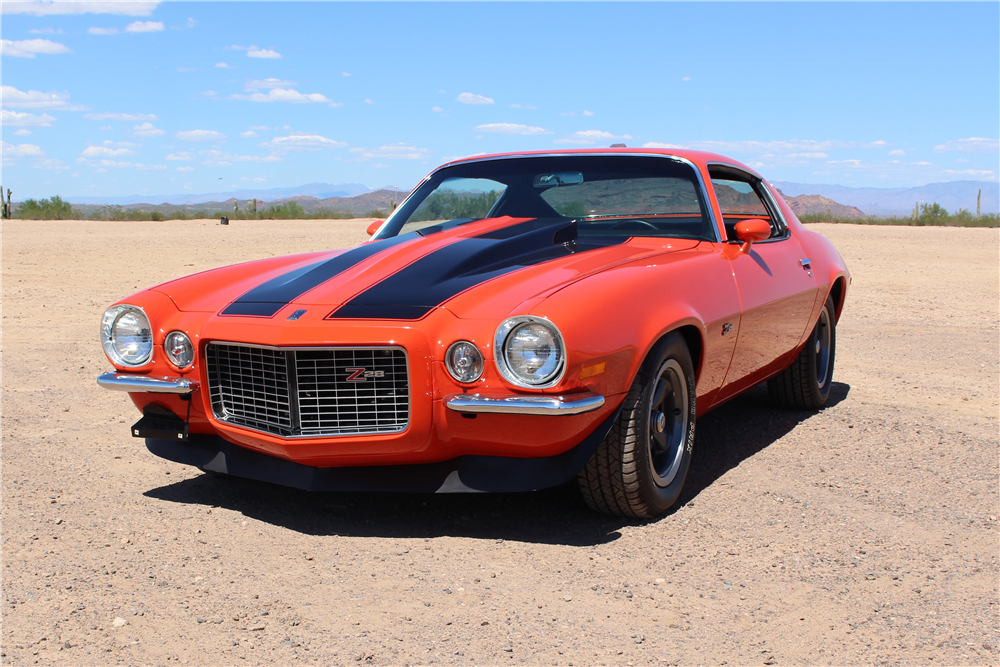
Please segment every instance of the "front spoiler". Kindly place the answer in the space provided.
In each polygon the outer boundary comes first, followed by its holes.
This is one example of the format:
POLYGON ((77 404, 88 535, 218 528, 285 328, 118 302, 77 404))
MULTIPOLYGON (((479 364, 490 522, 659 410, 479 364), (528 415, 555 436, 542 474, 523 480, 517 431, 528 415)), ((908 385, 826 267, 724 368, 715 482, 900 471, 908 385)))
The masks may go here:
POLYGON ((318 468, 275 457, 238 446, 216 435, 190 434, 187 441, 146 438, 146 446, 153 454, 172 461, 215 472, 312 491, 360 491, 437 493, 533 491, 559 485, 572 479, 584 468, 620 413, 620 406, 589 436, 577 446, 557 456, 542 458, 518 458, 476 455, 465 455, 439 463, 353 467, 318 468))

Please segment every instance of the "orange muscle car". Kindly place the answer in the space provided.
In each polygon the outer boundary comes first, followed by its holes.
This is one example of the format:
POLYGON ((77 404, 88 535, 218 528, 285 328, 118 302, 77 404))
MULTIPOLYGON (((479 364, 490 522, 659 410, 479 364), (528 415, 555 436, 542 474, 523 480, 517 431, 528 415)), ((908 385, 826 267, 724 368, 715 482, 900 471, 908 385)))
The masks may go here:
POLYGON ((103 347, 115 370, 97 378, 102 387, 128 392, 143 416, 131 429, 155 455, 211 471, 309 489, 445 492, 534 490, 577 479, 585 501, 597 511, 635 517, 655 517, 676 501, 688 471, 698 416, 765 379, 776 404, 792 409, 818 409, 829 396, 834 365, 835 329, 851 278, 841 256, 825 238, 804 228, 774 189, 752 170, 729 158, 701 152, 614 148, 476 157, 449 163, 431 172, 387 219, 370 227, 371 241, 356 248, 266 259, 200 273, 140 291, 107 309, 100 328, 103 347))

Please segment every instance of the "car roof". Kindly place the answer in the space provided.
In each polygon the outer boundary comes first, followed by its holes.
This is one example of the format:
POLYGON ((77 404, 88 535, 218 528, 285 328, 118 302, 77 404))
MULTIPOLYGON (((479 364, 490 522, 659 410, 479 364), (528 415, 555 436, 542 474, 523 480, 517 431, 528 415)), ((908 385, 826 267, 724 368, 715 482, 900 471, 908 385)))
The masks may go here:
POLYGON ((445 166, 468 162, 519 157, 574 155, 634 155, 638 156, 649 155, 663 155, 683 158, 701 167, 705 166, 710 163, 723 163, 737 167, 750 173, 759 176, 754 170, 738 161, 728 157, 715 153, 677 148, 655 147, 610 147, 608 148, 593 148, 565 149, 534 151, 523 151, 503 153, 472 155, 444 163, 433 171, 445 166))

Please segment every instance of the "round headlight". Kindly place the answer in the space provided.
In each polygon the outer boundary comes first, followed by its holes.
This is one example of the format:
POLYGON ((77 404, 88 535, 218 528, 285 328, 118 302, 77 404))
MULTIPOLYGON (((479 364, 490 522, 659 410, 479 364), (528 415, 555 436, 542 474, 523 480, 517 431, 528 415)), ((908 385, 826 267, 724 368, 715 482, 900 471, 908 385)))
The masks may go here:
POLYGON ((473 343, 466 341, 459 341, 452 344, 446 352, 445 361, 447 369, 454 379, 463 383, 470 383, 479 379, 483 373, 484 363, 482 354, 473 343))
POLYGON ((518 385, 533 388, 544 388, 556 384, 562 377, 565 367, 565 346, 561 335, 555 325, 545 319, 529 316, 521 316, 505 320, 497 330, 495 342, 497 365, 500 372, 508 381, 518 385))
POLYGON ((176 366, 183 369, 191 365, 194 360, 194 348, 190 339, 185 333, 178 331, 174 331, 166 335, 164 342, 164 350, 168 359, 176 366))
POLYGON ((134 306, 122 304, 110 307, 104 314, 101 334, 104 350, 112 361, 123 366, 141 366, 149 360, 153 347, 150 321, 142 310, 134 306))

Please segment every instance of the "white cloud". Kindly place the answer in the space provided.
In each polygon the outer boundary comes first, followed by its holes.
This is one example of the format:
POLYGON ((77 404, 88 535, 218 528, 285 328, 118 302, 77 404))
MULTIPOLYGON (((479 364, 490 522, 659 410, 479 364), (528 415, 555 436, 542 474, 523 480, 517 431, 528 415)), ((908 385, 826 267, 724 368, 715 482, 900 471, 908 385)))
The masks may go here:
POLYGON ((947 169, 943 172, 950 174, 976 176, 986 176, 988 177, 995 176, 995 172, 991 170, 978 170, 974 169, 958 170, 949 170, 947 169))
POLYGON ((996 152, 1000 147, 1000 143, 997 139, 993 139, 977 137, 970 137, 972 138, 949 141, 934 147, 934 151, 938 153, 953 151, 970 152, 996 152))
POLYGON ((259 146, 279 151, 300 150, 313 150, 343 148, 347 146, 347 143, 331 139, 320 135, 310 134, 293 134, 283 137, 275 137, 270 141, 259 144, 259 146))
POLYGON ((234 69, 237 67, 229 65, 225 62, 217 62, 214 67, 218 68, 229 69, 234 69))
POLYGON ((246 81, 244 85, 245 90, 250 91, 256 91, 262 89, 285 88, 295 87, 297 84, 296 82, 273 78, 267 78, 265 79, 251 79, 246 81))
POLYGON ((26 136, 34 134, 29 130, 24 128, 17 130, 14 132, 14 136, 26 136))
POLYGON ((265 126, 251 126, 249 129, 251 130, 266 131, 270 129, 269 127, 265 126))
POLYGON ((364 103, 371 105, 372 105, 376 104, 370 99, 366 98, 364 101, 364 103))
POLYGON ((536 110, 537 108, 536 106, 516 104, 510 104, 509 108, 517 109, 536 110))
POLYGON ((176 168, 176 171, 181 172, 189 172, 194 171, 194 167, 187 166, 184 166, 176 168))
POLYGON ((51 158, 50 158, 36 160, 32 165, 32 167, 37 169, 54 170, 67 170, 71 167, 64 166, 60 160, 51 158))
POLYGON ((138 163, 134 164, 136 169, 144 171, 155 170, 164 170, 168 168, 164 165, 148 165, 138 163))
POLYGON ((463 92, 457 97, 455 101, 465 104, 476 105, 487 105, 494 104, 494 99, 487 97, 467 92, 463 92))
POLYGON ((642 145, 645 148, 675 149, 683 149, 683 146, 673 144, 656 142, 648 142, 642 145))
POLYGON ((232 45, 228 47, 224 47, 225 50, 243 50, 256 49, 256 46, 251 46, 249 47, 237 45, 232 45))
POLYGON ((697 141, 685 143, 684 148, 727 154, 732 153, 762 155, 776 154, 829 152, 830 150, 844 148, 872 148, 876 149, 888 147, 887 143, 881 140, 873 142, 866 142, 831 140, 821 141, 792 139, 794 140, 760 141, 697 141))
POLYGON ((383 146, 377 149, 353 149, 350 151, 357 154, 362 159, 376 159, 407 160, 424 159, 430 154, 430 150, 403 143, 398 143, 383 146))
POLYGON ((44 28, 37 28, 28 30, 28 34, 66 34, 62 30, 49 27, 44 28))
POLYGON ((283 159, 275 155, 261 156, 234 154, 217 150, 207 150, 198 152, 204 158, 202 164, 209 166, 232 166, 232 162, 263 163, 279 162, 283 159))
POLYGON ((135 144, 126 142, 115 142, 108 140, 98 146, 90 145, 80 154, 84 158, 108 158, 138 155, 138 153, 130 149, 139 146, 135 144))
POLYGON ((186 29, 190 29, 194 28, 197 24, 196 20, 190 17, 189 17, 186 22, 185 27, 186 29))
POLYGON ((119 1, 112 1, 100 2, 76 1, 49 2, 28 1, 10 1, 2 3, 2 14, 26 14, 38 16, 72 14, 106 14, 136 16, 150 16, 160 1, 143 2, 119 1))
POLYGON ((888 155, 893 156, 905 156, 905 151, 900 149, 894 149, 896 150, 890 151, 888 155))
POLYGON ((247 138, 256 138, 258 135, 252 130, 248 130, 248 131, 240 133, 240 137, 247 138))
POLYGON ((347 72, 342 72, 342 76, 347 77, 353 76, 352 75, 352 74, 347 72))
POLYGON ((685 82, 693 80, 689 77, 686 76, 681 78, 681 80, 685 82))
POLYGON ((592 112, 588 110, 584 110, 583 113, 584 116, 592 116, 596 115, 592 112))
POLYGON ((157 32, 165 30, 162 22, 152 21, 137 21, 126 26, 125 31, 133 33, 140 33, 157 32))
POLYGON ((134 122, 141 121, 155 121, 159 118, 154 114, 138 114, 116 113, 91 113, 85 114, 85 118, 95 121, 110 120, 134 122))
POLYGON ((266 179, 263 177, 241 177, 241 181, 256 182, 264 182, 266 179))
POLYGON ((88 108, 81 105, 76 105, 69 102, 69 94, 53 92, 48 93, 32 90, 25 92, 4 84, 0 89, 0 96, 4 107, 36 109, 86 110, 88 108))
POLYGON ((14 145, 0 141, 0 145, 4 158, 33 157, 45 155, 44 151, 41 150, 39 146, 30 144, 24 144, 14 145))
POLYGON ((111 35, 115 35, 119 33, 119 30, 116 28, 90 27, 87 31, 89 34, 106 36, 111 35))
POLYGON ((433 106, 435 107, 432 107, 431 111, 435 113, 439 113, 444 111, 443 108, 437 106, 433 106))
POLYGON ((203 91, 199 94, 201 95, 209 97, 215 97, 218 95, 217 91, 207 90, 203 91))
POLYGON ((178 139, 189 142, 216 141, 225 139, 226 135, 217 131, 205 130, 178 131, 174 136, 178 139))
POLYGON ((134 126, 132 132, 133 136, 144 138, 148 138, 165 135, 164 130, 157 128, 147 121, 141 124, 134 126))
POLYGON ((110 131, 114 129, 113 126, 101 126, 100 129, 102 131, 110 131))
POLYGON ((0 125, 7 127, 50 127, 56 118, 46 113, 36 115, 26 112, 18 112, 6 110, 0 110, 0 125))
POLYGON ((504 135, 534 135, 551 134, 551 131, 539 127, 508 123, 492 123, 475 126, 474 131, 478 131, 504 135))
POLYGON ((165 159, 169 161, 189 161, 194 159, 193 155, 187 152, 181 151, 182 152, 172 153, 168 154, 165 159))
POLYGON ((282 56, 278 53, 276 51, 264 49, 252 49, 247 51, 247 56, 252 58, 273 59, 280 59, 282 56))
POLYGON ((264 103, 271 102, 298 103, 328 103, 337 106, 341 105, 333 102, 320 93, 303 94, 293 89, 277 88, 273 88, 266 94, 257 92, 247 95, 234 94, 228 97, 233 99, 264 103))
POLYGON ((442 164, 455 161, 478 156, 487 155, 483 152, 473 153, 474 154, 455 156, 447 156, 441 159, 442 164))
POLYGON ((632 139, 631 135, 615 135, 605 131, 591 130, 579 131, 574 133, 568 137, 555 140, 555 143, 566 144, 576 144, 583 145, 613 141, 619 141, 632 139))
POLYGON ((0 53, 5 56, 9 56, 25 58, 34 58, 36 54, 54 54, 71 53, 70 49, 62 44, 43 39, 33 39, 17 41, 13 41, 5 39, 0 39, 0 53))

